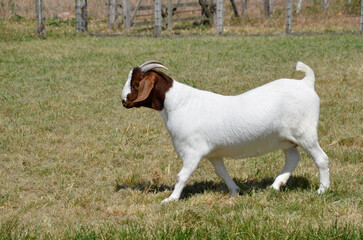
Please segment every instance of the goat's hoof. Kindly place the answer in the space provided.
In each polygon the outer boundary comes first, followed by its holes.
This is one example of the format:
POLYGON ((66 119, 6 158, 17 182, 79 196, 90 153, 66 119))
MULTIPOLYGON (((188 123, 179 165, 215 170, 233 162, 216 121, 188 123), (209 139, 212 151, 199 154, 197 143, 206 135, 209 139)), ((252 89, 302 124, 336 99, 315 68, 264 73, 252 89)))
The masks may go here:
POLYGON ((317 191, 318 194, 322 194, 327 191, 329 187, 324 186, 320 186, 318 190, 317 191))
POLYGON ((162 201, 161 200, 161 204, 165 204, 165 203, 173 201, 177 201, 179 199, 173 198, 169 198, 171 197, 167 198, 162 201))
POLYGON ((277 185, 273 184, 274 185, 269 186, 269 188, 278 192, 280 191, 280 189, 281 185, 277 185))
POLYGON ((238 196, 239 194, 239 190, 240 190, 238 187, 237 189, 231 190, 230 193, 232 198, 238 196))
POLYGON ((275 190, 276 191, 280 191, 280 188, 284 186, 285 185, 282 181, 278 180, 273 181, 275 182, 270 186, 270 188, 275 190))

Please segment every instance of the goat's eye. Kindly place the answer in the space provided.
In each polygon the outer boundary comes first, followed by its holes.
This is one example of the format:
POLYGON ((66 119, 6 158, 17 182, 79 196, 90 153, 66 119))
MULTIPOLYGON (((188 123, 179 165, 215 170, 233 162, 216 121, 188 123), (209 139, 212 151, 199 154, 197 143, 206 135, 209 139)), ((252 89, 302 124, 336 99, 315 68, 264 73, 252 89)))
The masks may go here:
POLYGON ((135 83, 134 86, 135 89, 138 89, 139 87, 139 83, 135 83))

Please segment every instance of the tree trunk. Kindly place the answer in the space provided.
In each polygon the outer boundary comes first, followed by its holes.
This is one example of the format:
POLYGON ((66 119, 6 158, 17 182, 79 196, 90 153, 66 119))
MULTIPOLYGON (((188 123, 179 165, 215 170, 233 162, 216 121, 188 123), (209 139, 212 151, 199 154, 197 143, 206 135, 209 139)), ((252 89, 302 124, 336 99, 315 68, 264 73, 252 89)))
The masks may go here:
POLYGON ((264 10, 265 16, 271 17, 273 14, 273 0, 264 0, 264 10))
POLYGON ((232 7, 235 17, 240 17, 236 4, 234 0, 230 0, 232 7))
POLYGON ((324 11, 327 12, 329 8, 329 0, 322 0, 322 5, 324 6, 322 6, 324 11))
POLYGON ((87 0, 75 0, 76 21, 76 29, 77 33, 88 32, 87 21, 87 0))
POLYGON ((108 29, 113 29, 115 23, 116 17, 116 0, 110 0, 108 1, 109 7, 109 14, 108 29))
POLYGON ((292 14, 293 0, 287 0, 286 3, 286 34, 291 34, 292 32, 292 14))
POLYGON ((248 9, 247 5, 248 7, 247 3, 248 5, 248 0, 241 0, 241 7, 242 5, 241 9, 242 8, 241 10, 241 14, 242 16, 248 13, 248 9))
POLYGON ((221 36, 223 32, 223 0, 217 0, 217 32, 219 36, 221 36))
POLYGON ((210 3, 210 7, 209 5, 212 21, 212 26, 215 28, 217 28, 217 0, 211 0, 210 3))
POLYGON ((116 15, 115 24, 118 29, 122 28, 121 27, 122 17, 122 0, 117 0, 116 7, 116 15))
POLYGON ((206 0, 199 0, 199 3, 202 7, 202 14, 206 16, 207 18, 211 18, 212 16, 211 11, 210 13, 210 8, 208 8, 208 5, 206 0))
POLYGON ((35 6, 36 15, 37 21, 36 30, 38 35, 44 39, 46 38, 45 23, 44 5, 44 0, 34 0, 35 6))
POLYGON ((298 0, 297 6, 296 9, 296 13, 299 13, 301 9, 302 1, 304 0, 298 0))
POLYGON ((172 0, 167 0, 167 28, 168 30, 172 30, 172 23, 173 9, 173 5, 172 0))
POLYGON ((123 0, 123 11, 124 29, 127 29, 125 30, 130 31, 131 24, 130 7, 129 0, 123 0))
POLYGON ((351 0, 348 0, 348 12, 351 13, 352 4, 351 0))

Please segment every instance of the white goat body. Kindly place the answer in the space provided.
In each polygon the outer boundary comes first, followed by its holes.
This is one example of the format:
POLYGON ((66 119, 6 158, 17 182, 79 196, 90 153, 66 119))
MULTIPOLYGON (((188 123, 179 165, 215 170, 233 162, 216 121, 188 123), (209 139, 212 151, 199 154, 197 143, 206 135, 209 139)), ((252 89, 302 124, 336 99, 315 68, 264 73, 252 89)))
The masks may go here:
POLYGON ((225 96, 195 89, 180 83, 174 82, 173 87, 167 92, 164 108, 161 112, 176 149, 179 154, 190 151, 190 147, 197 149, 203 157, 224 157, 240 158, 261 155, 273 151, 293 146, 296 141, 294 135, 299 132, 301 134, 306 131, 306 127, 312 126, 316 128, 319 111, 319 99, 314 91, 304 81, 281 79, 236 96, 225 96))
MULTIPOLYGON (((223 157, 242 158, 261 155, 281 149, 285 152, 286 160, 285 166, 276 179, 272 187, 277 190, 286 183, 291 173, 297 166, 300 156, 297 146, 301 146, 314 160, 319 170, 320 176, 320 187, 318 192, 324 192, 329 186, 329 177, 328 158, 318 144, 317 129, 319 114, 319 98, 314 90, 315 77, 313 71, 305 64, 298 62, 297 69, 307 73, 303 80, 280 79, 236 96, 225 96, 206 91, 199 90, 172 80, 172 86, 166 90, 163 107, 160 112, 165 122, 166 127, 171 136, 174 147, 179 156, 183 161, 183 169, 179 172, 177 183, 171 196, 162 202, 178 199, 187 180, 196 168, 200 160, 204 157, 210 160, 219 176, 224 179, 233 196, 237 194, 239 188, 230 177, 223 163, 223 157)), ((141 94, 132 92, 132 80, 133 72, 130 72, 129 78, 124 88, 122 96, 123 101, 127 106, 129 94, 141 94), (128 82, 130 86, 126 86, 128 82)), ((160 62, 149 62, 155 66, 166 68, 160 62)))

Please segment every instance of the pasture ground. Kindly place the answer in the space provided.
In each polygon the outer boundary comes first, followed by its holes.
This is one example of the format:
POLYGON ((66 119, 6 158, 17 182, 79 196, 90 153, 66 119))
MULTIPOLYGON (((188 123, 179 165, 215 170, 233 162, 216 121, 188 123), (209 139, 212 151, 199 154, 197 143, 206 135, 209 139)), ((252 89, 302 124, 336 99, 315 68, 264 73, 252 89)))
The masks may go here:
POLYGON ((0 24, 3 34, 0 39, 0 239, 239 239, 362 239, 363 232, 362 96, 363 70, 363 35, 322 35, 295 37, 246 37, 150 38, 108 38, 81 36, 56 32, 45 40, 24 36, 19 27, 12 30, 0 24), (316 90, 321 99, 321 111, 319 127, 320 144, 331 159, 331 191, 317 196, 318 172, 313 162, 304 152, 298 167, 284 189, 278 193, 267 188, 284 165, 282 152, 272 153, 262 157, 239 160, 226 159, 226 167, 241 189, 240 196, 231 199, 223 182, 216 176, 210 163, 203 159, 185 188, 181 201, 160 205, 160 201, 171 193, 181 163, 173 149, 170 139, 158 112, 147 109, 122 109, 120 98, 121 90, 131 68, 151 59, 160 60, 171 70, 166 73, 178 81, 206 90, 229 95, 243 92, 279 78, 302 78, 303 74, 295 71, 296 62, 301 61, 312 67, 316 75, 316 90))

